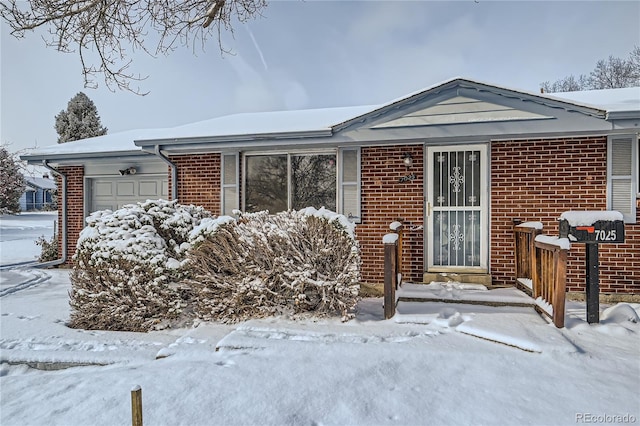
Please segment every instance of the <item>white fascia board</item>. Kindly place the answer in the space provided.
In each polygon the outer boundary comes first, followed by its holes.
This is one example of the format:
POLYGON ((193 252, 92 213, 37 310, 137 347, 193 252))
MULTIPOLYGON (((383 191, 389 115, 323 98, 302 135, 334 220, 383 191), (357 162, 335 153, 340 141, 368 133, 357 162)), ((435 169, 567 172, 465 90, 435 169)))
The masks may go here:
POLYGON ((154 139, 134 140, 134 144, 140 147, 144 150, 148 150, 156 146, 161 146, 163 151, 171 151, 172 148, 178 148, 184 145, 201 144, 219 144, 241 142, 246 142, 250 143, 290 139, 304 139, 320 137, 331 137, 334 133, 329 129, 324 130, 304 132, 288 132, 261 134, 233 135, 227 136, 194 137, 184 138, 162 139, 154 139))
POLYGON ((126 158, 146 156, 150 156, 149 153, 139 150, 134 151, 122 151, 100 152, 74 153, 45 154, 24 155, 20 156, 21 160, 27 161, 27 164, 36 165, 41 165, 44 160, 55 164, 81 164, 86 161, 107 158, 126 158))

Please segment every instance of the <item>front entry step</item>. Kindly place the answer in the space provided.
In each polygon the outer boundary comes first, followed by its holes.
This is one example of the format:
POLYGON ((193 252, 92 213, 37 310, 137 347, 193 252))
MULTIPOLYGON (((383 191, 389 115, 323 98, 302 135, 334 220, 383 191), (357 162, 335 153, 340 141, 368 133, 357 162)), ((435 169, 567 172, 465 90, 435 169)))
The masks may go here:
POLYGON ((481 284, 487 287, 492 287, 492 278, 490 274, 472 273, 443 273, 425 272, 423 275, 423 283, 440 282, 450 282, 454 281, 457 282, 481 284))
POLYGON ((396 294, 397 302, 433 302, 456 303, 473 304, 493 306, 513 306, 532 307, 536 305, 535 300, 520 290, 514 287, 509 287, 492 289, 488 289, 483 285, 471 283, 449 282, 433 282, 429 284, 420 284, 404 283, 397 289, 396 294))

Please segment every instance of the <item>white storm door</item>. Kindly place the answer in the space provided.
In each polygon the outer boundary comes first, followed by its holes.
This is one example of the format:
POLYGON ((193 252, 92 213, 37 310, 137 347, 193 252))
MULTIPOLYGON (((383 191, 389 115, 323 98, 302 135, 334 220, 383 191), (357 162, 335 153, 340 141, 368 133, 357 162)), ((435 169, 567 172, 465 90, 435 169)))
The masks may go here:
POLYGON ((440 272, 487 272, 488 229, 487 212, 488 201, 487 180, 487 145, 428 146, 427 153, 427 215, 428 231, 426 236, 428 247, 427 266, 429 271, 440 272))

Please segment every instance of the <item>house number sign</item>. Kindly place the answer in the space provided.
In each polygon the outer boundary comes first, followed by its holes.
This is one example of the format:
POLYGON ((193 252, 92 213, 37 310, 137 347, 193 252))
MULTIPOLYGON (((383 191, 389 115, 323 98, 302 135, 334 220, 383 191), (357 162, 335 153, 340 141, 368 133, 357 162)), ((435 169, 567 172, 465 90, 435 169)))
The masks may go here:
POLYGON ((416 175, 412 173, 412 174, 404 176, 399 178, 399 183, 409 182, 414 180, 416 179, 416 175))

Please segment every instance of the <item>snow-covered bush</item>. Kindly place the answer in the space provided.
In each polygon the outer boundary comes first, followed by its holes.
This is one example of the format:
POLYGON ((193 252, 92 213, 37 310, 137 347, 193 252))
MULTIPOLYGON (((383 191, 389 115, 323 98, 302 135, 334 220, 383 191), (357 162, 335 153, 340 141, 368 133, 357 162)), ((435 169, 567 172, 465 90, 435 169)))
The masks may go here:
POLYGON ((195 290, 195 311, 202 319, 226 322, 236 322, 251 318, 279 315, 293 315, 309 312, 319 316, 340 314, 345 319, 350 318, 357 302, 359 287, 360 255, 352 224, 344 216, 322 209, 309 208, 301 211, 284 212, 273 215, 263 212, 239 215, 237 221, 230 217, 203 220, 191 233, 190 240, 193 247, 188 255, 191 278, 185 281, 195 290))
POLYGON ((58 235, 56 232, 48 241, 44 236, 40 236, 35 242, 35 244, 41 247, 41 252, 39 256, 39 262, 46 262, 53 261, 58 259, 58 235))
POLYGON ((70 304, 72 308, 70 326, 79 328, 140 331, 150 330, 164 321, 179 317, 186 297, 175 283, 184 277, 183 265, 190 246, 187 241, 190 232, 204 218, 210 217, 209 213, 201 207, 180 205, 175 201, 149 201, 132 205, 128 205, 113 212, 109 210, 95 212, 87 218, 87 225, 78 240, 71 280, 70 304))

